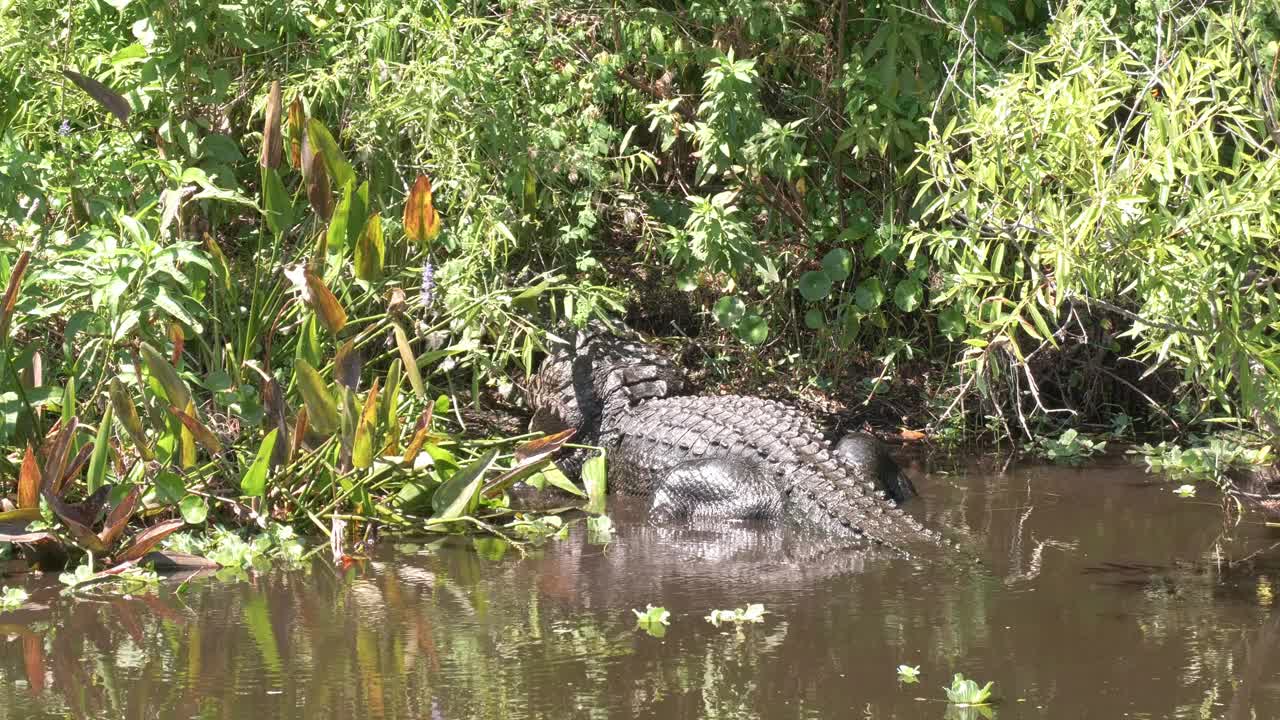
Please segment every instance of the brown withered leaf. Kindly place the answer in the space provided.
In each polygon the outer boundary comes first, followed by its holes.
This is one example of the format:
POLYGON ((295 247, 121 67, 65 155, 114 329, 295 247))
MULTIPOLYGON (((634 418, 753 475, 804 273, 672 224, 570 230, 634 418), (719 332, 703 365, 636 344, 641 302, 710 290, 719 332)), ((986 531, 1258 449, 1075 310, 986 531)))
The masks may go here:
POLYGON ((334 378, 336 383, 353 391, 357 389, 363 364, 362 353, 355 349, 354 340, 349 340, 337 350, 334 360, 334 378))
POLYGON ((209 430, 203 423, 194 416, 194 405, 189 403, 186 412, 172 405, 168 406, 169 412, 174 415, 199 443, 205 447, 211 455, 217 456, 221 454, 223 450, 222 446, 216 435, 209 430))
POLYGON ((22 280, 29 263, 30 257, 30 251, 23 251, 19 256, 13 267, 2 305, 0 309, 0 338, 7 337, 22 280))
POLYGON ((99 534, 99 538, 105 547, 112 547, 122 534, 139 503, 141 496, 140 487, 135 485, 107 516, 103 529, 99 534))
POLYGON ((68 423, 61 428, 48 446, 41 486, 42 490, 49 490, 60 495, 63 489, 61 483, 67 463, 71 440, 78 426, 78 418, 73 416, 68 423))
POLYGON ((181 519, 175 519, 161 523, 149 528, 135 536, 130 546, 122 553, 115 558, 116 562, 124 562, 135 561, 143 557, 154 547, 165 538, 183 527, 186 523, 181 519))
POLYGON ((68 487, 69 483, 81 473, 89 461, 94 447, 94 443, 86 443, 78 452, 68 465, 62 477, 59 482, 59 487, 68 487))
POLYGON ((427 405, 417 421, 414 434, 403 455, 403 461, 411 468, 417 456, 426 442, 430 429, 433 411, 433 405, 427 405))
POLYGON ((302 161, 304 178, 306 183, 308 199, 314 211, 326 222, 331 218, 334 205, 329 177, 323 161, 316 163, 316 155, 311 148, 306 132, 302 132, 302 161))
POLYGON ((37 508, 39 503, 39 495, 41 488, 41 474, 30 444, 27 444, 19 473, 18 488, 18 508, 37 508))
POLYGON ((117 118, 123 125, 127 125, 131 110, 130 106, 124 97, 97 80, 68 69, 63 69, 62 74, 69 79, 117 118))
POLYGON ((77 517, 81 514, 74 507, 64 502, 51 492, 45 490, 43 494, 46 502, 62 524, 81 548, 91 552, 98 553, 105 552, 106 548, 96 534, 77 517))
POLYGON ((557 433, 527 442, 516 448, 514 455, 516 463, 513 467, 487 484, 482 492, 487 496, 495 496, 502 492, 525 476, 532 473, 535 468, 554 454, 576 433, 576 429, 571 428, 557 433))
POLYGON ((282 110, 282 102, 281 87, 279 81, 272 81, 268 96, 265 112, 263 135, 263 142, 260 160, 260 166, 266 168, 274 168, 279 166, 282 155, 281 114, 282 110))
POLYGON ((289 108, 288 116, 290 147, 290 164, 296 169, 300 169, 302 165, 302 139, 305 135, 305 113, 300 98, 295 98, 289 108))

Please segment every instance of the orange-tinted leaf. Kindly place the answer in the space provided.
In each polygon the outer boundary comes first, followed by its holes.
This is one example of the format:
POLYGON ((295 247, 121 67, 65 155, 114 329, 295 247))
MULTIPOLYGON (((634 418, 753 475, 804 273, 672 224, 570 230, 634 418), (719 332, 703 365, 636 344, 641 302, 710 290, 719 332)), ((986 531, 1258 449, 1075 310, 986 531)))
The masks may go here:
POLYGON ((202 422, 195 417, 195 409, 193 404, 189 403, 185 412, 172 405, 168 406, 170 413, 174 415, 199 443, 205 447, 213 456, 221 455, 223 449, 219 440, 202 422))
POLYGON ((41 489, 41 474, 33 452, 29 443, 25 451, 19 474, 18 487, 18 508, 33 508, 38 507, 39 495, 41 489))
POLYGON ((44 641, 42 635, 34 633, 24 633, 22 639, 24 668, 29 690, 33 696, 39 697, 45 688, 45 673, 44 641))
POLYGON ((310 302, 320 321, 331 334, 337 336, 346 324, 347 316, 345 311, 335 296, 320 277, 309 271, 305 271, 305 278, 310 297, 310 302))
POLYGON ((176 368, 180 366, 185 344, 185 334, 181 325, 177 323, 170 323, 168 330, 169 337, 173 345, 170 362, 176 368))
POLYGON ((109 514, 105 521, 103 530, 99 534, 99 538, 104 546, 110 548, 122 534, 138 505, 141 498, 141 492, 139 486, 134 486, 109 514))
POLYGON ((433 411, 433 405, 428 405, 421 415, 415 427, 415 433, 404 453, 403 460, 407 465, 412 466, 417 456, 425 444, 430 429, 433 411))
POLYGON ((272 81, 270 88, 266 105, 260 166, 266 168, 275 168, 280 164, 282 153, 281 118, 282 104, 281 87, 279 81, 272 81))
POLYGON ((23 251, 19 256, 13 267, 2 305, 0 309, 0 338, 7 338, 17 299, 22 280, 29 263, 30 251, 23 251))
POLYGON ((298 457, 309 426, 309 421, 305 407, 300 410, 295 420, 294 431, 290 451, 291 457, 298 457))
POLYGON ((900 435, 901 439, 906 442, 918 442, 926 439, 927 435, 923 432, 901 428, 900 435))
POLYGON ((131 109, 124 97, 95 79, 83 75, 79 73, 65 68, 62 73, 97 102, 118 118, 122 125, 127 124, 131 109))
POLYGON ((120 555, 114 559, 118 562, 126 562, 139 560, 161 541, 184 526, 186 522, 178 518, 154 526, 135 536, 130 546, 120 555))
POLYGON ((354 269, 356 277, 367 282, 375 282, 381 277, 385 254, 385 246, 380 215, 376 213, 370 215, 360 236, 357 240, 354 256, 354 269))
POLYGON ((403 223, 406 236, 418 243, 426 244, 434 239, 439 232, 441 224, 439 216, 433 205, 432 188, 429 179, 424 175, 419 175, 407 196, 404 210, 403 223))

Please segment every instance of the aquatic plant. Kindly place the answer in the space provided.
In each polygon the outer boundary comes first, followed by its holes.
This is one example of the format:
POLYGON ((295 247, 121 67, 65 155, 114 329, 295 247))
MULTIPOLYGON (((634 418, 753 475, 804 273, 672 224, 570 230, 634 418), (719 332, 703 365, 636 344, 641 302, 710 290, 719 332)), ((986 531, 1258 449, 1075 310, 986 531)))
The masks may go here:
POLYGON ((920 666, 911 666, 904 664, 900 664, 897 668, 898 679, 905 684, 913 684, 919 682, 920 666))
POLYGON ((663 637, 670 622, 670 612, 662 607, 649 604, 644 611, 633 609, 632 611, 637 619, 637 627, 655 637, 663 637))
POLYGON ((27 591, 22 588, 16 587, 6 587, 0 586, 0 612, 12 611, 17 609, 25 603, 29 597, 27 591))
POLYGON ((1072 429, 1068 429, 1056 438, 1038 437, 1032 447, 1032 452, 1037 456, 1058 464, 1078 465, 1094 455, 1105 452, 1106 441, 1094 441, 1072 429))
POLYGON ((989 682, 984 686, 979 686, 975 681, 965 678, 963 674, 956 673, 950 686, 944 688, 949 703, 959 706, 978 706, 988 704, 992 692, 993 682, 989 682))
POLYGON ((705 619, 714 626, 718 627, 723 623, 732 623, 736 625, 747 623, 758 623, 763 622, 763 617, 766 612, 763 604, 749 604, 746 608, 739 608, 732 610, 723 609, 713 610, 705 619))

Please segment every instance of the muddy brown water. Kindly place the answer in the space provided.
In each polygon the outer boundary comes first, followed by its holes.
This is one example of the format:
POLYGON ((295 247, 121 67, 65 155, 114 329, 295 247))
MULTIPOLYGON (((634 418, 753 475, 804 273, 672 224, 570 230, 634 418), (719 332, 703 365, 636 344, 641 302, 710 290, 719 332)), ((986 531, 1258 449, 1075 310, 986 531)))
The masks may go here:
POLYGON ((775 562, 777 548, 766 530, 736 526, 689 531, 648 527, 637 505, 610 498, 617 531, 608 547, 590 543, 580 522, 564 538, 521 554, 494 541, 385 545, 365 564, 339 572, 320 562, 302 571, 270 573, 245 581, 196 580, 178 594, 171 587, 154 596, 53 603, 47 611, 0 615, 0 719, 25 718, 979 718, 984 713, 947 707, 941 687, 956 672, 995 684, 997 718, 1280 718, 1280 614, 1273 609, 1279 565, 1272 550, 1241 567, 1229 563, 1280 540, 1254 518, 1228 529, 1216 498, 1183 499, 1134 467, 1115 464, 1078 470, 1036 467, 1000 474, 975 468, 916 476, 925 499, 913 511, 978 549, 983 565, 842 557, 798 567, 775 562), (703 619, 712 609, 741 607, 763 602, 768 613, 759 625, 715 628, 703 619), (673 615, 662 639, 638 631, 632 609, 663 605, 673 615), (896 676, 899 663, 920 667, 920 683, 903 685, 896 676))

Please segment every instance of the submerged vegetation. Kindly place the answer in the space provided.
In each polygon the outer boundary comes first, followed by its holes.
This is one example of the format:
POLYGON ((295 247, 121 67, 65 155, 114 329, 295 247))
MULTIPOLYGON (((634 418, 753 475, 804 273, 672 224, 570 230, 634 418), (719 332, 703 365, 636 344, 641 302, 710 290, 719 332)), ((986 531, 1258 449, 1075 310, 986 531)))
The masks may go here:
MULTIPOLYGON (((1104 449, 1080 433, 1111 429, 1163 441, 1230 427, 1252 448, 1275 444, 1280 396, 1277 222, 1270 200, 1280 188, 1275 112, 1280 15, 1265 3, 931 2, 918 7, 841 2, 621 3, 498 2, 110 0, 0 4, 0 335, 1 551, 36 562, 83 553, 108 566, 138 561, 184 526, 286 524, 329 536, 337 559, 382 526, 415 532, 483 531, 532 540, 559 532, 558 517, 515 513, 505 492, 522 479, 589 496, 593 513, 603 513, 604 461, 590 463, 578 489, 549 460, 569 436, 535 439, 504 422, 549 336, 597 318, 623 319, 653 333, 693 337, 706 382, 855 403, 946 443, 986 433, 1025 440, 1050 457, 1072 462, 1104 449)), ((222 537, 221 550, 190 538, 167 546, 247 567, 263 554, 222 537)), ((1211 461, 1151 450, 1161 467, 1211 461)))

